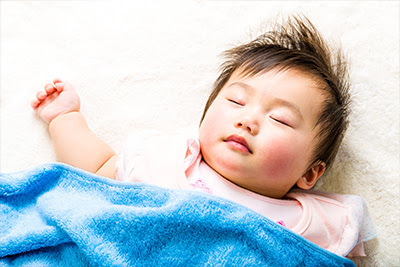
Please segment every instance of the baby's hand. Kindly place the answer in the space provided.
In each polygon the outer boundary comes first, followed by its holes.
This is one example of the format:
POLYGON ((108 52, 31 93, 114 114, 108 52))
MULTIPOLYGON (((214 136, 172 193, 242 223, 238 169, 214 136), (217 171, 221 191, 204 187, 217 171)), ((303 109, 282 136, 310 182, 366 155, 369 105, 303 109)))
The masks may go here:
POLYGON ((31 106, 35 111, 45 122, 49 123, 55 118, 60 115, 75 111, 79 112, 80 108, 80 100, 78 95, 72 85, 68 83, 63 82, 59 79, 54 79, 52 84, 45 84, 44 91, 40 91, 36 94, 36 98, 31 102, 31 106))

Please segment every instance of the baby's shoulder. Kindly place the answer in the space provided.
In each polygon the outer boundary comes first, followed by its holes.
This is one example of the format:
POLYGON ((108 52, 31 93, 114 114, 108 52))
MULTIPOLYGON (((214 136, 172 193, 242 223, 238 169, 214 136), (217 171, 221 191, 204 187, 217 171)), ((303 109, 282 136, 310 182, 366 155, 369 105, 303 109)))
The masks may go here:
POLYGON ((307 227, 302 228, 313 229, 312 231, 305 231, 302 236, 320 245, 337 254, 345 256, 357 245, 375 237, 376 231, 368 210, 365 200, 361 196, 330 193, 313 190, 300 190, 296 189, 291 191, 287 196, 298 201, 302 205, 303 213, 303 221, 308 221, 307 227), (323 233, 329 233, 329 238, 323 235, 323 233), (327 240, 330 240, 326 245, 327 240))

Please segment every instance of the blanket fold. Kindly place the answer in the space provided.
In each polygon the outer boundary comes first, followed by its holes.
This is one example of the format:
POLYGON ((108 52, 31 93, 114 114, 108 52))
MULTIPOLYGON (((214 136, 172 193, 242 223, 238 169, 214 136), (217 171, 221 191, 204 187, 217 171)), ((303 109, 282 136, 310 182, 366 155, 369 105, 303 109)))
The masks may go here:
POLYGON ((111 180, 59 163, 49 163, 25 171, 0 175, 0 266, 20 265, 63 266, 136 266, 187 265, 202 266, 206 265, 253 266, 355 266, 350 260, 338 256, 323 249, 285 228, 242 206, 212 195, 189 191, 165 189, 145 184, 123 183, 111 180))

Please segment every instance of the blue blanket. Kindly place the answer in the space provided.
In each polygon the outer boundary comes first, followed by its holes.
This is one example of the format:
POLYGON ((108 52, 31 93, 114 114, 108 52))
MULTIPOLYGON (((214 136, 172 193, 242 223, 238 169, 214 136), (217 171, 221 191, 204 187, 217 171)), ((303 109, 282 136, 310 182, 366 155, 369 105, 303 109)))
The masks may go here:
POLYGON ((25 171, 0 175, 0 266, 138 266, 202 266, 206 265, 251 266, 355 266, 350 260, 334 255, 279 225, 244 207, 218 197, 190 191, 170 190, 144 184, 136 184, 116 182, 63 164, 51 163, 25 171))

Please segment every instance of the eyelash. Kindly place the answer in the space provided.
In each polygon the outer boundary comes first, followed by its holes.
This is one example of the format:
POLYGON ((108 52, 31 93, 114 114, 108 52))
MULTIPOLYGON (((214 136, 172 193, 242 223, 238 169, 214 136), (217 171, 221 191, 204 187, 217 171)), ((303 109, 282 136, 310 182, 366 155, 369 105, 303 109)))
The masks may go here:
POLYGON ((227 99, 228 101, 235 104, 240 106, 244 106, 244 104, 240 102, 230 99, 227 99))
POLYGON ((276 119, 271 116, 269 116, 271 119, 285 126, 291 127, 291 126, 283 121, 276 119))
MULTIPOLYGON (((270 118, 276 122, 288 127, 290 127, 292 126, 283 121, 275 118, 271 116, 268 117, 270 118)), ((244 104, 235 100, 231 99, 226 99, 230 102, 236 105, 243 106, 244 106, 244 104)))

